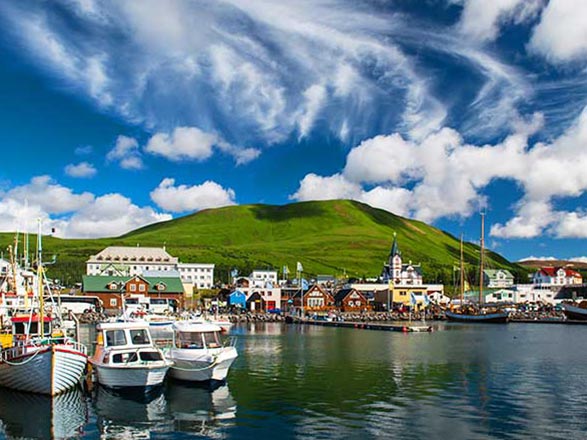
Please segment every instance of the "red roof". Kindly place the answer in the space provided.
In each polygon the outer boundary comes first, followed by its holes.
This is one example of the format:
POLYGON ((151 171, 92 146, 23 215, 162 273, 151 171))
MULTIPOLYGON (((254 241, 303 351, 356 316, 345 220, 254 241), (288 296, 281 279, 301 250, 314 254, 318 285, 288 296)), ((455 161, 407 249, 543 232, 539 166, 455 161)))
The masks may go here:
MULTIPOLYGON (((32 314, 32 319, 30 315, 21 315, 12 317, 11 320, 14 323, 20 323, 29 322, 29 320, 33 322, 38 322, 40 316, 36 314, 32 314)), ((44 316, 43 322, 51 322, 52 318, 48 316, 44 316)))
POLYGON ((555 277, 558 270, 562 269, 565 271, 565 275, 568 277, 581 277, 580 273, 572 269, 563 267, 545 267, 540 269, 540 272, 545 275, 552 277, 555 277))

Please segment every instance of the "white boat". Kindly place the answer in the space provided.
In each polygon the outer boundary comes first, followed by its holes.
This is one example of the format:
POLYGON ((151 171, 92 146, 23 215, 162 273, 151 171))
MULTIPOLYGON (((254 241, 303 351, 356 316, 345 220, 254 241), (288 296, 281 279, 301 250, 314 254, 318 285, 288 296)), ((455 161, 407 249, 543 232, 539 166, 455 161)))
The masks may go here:
POLYGON ((42 260, 41 227, 39 221, 39 232, 37 236, 37 260, 36 295, 29 299, 27 291, 26 298, 30 304, 25 313, 11 317, 11 328, 12 343, 0 352, 0 385, 12 389, 54 396, 74 387, 78 384, 87 365, 87 350, 85 346, 66 336, 61 328, 53 327, 55 318, 45 313, 44 293, 48 284, 44 274, 44 268, 42 260))
MULTIPOLYGON (((74 387, 79 383, 87 364, 87 351, 85 346, 63 336, 54 334, 49 337, 39 336, 32 327, 36 327, 39 320, 37 315, 12 317, 13 333, 14 337, 17 341, 15 346, 2 351, 0 355, 0 385, 14 390, 31 392, 54 396, 74 387)), ((50 328, 51 318, 47 317, 43 319, 46 325, 45 329, 51 334, 50 328)))
POLYGON ((225 381, 230 367, 238 355, 236 348, 232 346, 223 346, 220 336, 222 330, 219 326, 207 323, 188 321, 178 321, 165 328, 158 328, 156 337, 162 344, 165 357, 174 363, 170 370, 170 377, 181 380, 193 382, 214 381, 225 381))
POLYGON ((104 386, 115 389, 126 389, 139 388, 148 389, 161 385, 172 362, 166 360, 161 350, 153 344, 147 322, 116 322, 97 324, 98 338, 95 354, 89 359, 96 373, 98 383, 104 386))

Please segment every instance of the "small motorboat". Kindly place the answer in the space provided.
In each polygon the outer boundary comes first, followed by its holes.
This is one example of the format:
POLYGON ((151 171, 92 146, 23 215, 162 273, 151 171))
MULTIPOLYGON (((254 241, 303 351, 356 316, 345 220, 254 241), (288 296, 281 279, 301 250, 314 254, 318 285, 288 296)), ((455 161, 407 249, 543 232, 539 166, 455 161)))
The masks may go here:
POLYGON ((190 321, 177 321, 165 328, 159 327, 154 339, 160 341, 165 357, 173 363, 170 372, 170 377, 181 380, 193 382, 214 381, 225 381, 230 367, 238 355, 236 348, 232 345, 224 346, 220 337, 221 327, 213 324, 190 321))
POLYGON ((166 359, 160 349, 154 345, 150 335, 148 322, 116 322, 114 323, 100 323, 97 327, 98 333, 96 350, 90 361, 96 373, 98 383, 106 387, 114 389, 143 389, 147 390, 161 385, 172 362, 166 359))

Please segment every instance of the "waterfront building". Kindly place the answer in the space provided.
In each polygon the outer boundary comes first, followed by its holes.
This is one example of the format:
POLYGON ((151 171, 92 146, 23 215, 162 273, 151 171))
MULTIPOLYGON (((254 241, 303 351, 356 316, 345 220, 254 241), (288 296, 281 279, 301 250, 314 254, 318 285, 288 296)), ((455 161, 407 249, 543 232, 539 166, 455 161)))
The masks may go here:
POLYGON ((421 265, 412 264, 411 260, 408 264, 403 263, 401 252, 400 252, 397 240, 397 235, 394 233, 393 243, 388 258, 388 260, 384 265, 381 275, 381 279, 383 283, 393 283, 394 285, 417 286, 421 286, 423 283, 421 265))
POLYGON ((359 312, 364 311, 372 309, 371 308, 366 297, 362 293, 355 289, 349 288, 351 289, 342 289, 337 292, 334 296, 335 306, 339 308, 343 312, 359 312))
POLYGON ((235 290, 228 295, 228 305, 244 309, 246 308, 246 294, 243 292, 239 290, 235 290))
POLYGON ((177 269, 178 259, 166 252, 165 248, 147 247, 138 247, 110 246, 101 251, 97 254, 90 257, 86 262, 86 274, 93 276, 128 276, 141 275, 146 271, 152 270, 163 271, 171 271, 177 269))
POLYGON ((196 263, 177 263, 177 269, 183 282, 191 285, 197 289, 211 289, 214 285, 214 272, 215 266, 214 264, 196 263))
POLYGON ((486 286, 489 288, 511 288, 514 284, 514 277, 512 273, 508 270, 504 269, 484 269, 483 272, 484 281, 483 279, 484 286, 486 286))
POLYGON ((122 310, 124 300, 132 297, 143 296, 147 298, 170 299, 177 301, 178 305, 182 306, 184 302, 184 289, 180 277, 146 277, 138 275, 130 276, 98 276, 86 275, 82 277, 82 291, 84 295, 98 296, 103 303, 106 310, 113 311, 118 311, 122 310))
POLYGON ((303 292, 303 296, 299 291, 293 298, 293 304, 296 308, 300 308, 303 306, 305 312, 327 311, 335 308, 335 299, 329 292, 322 287, 317 285, 313 285, 307 290, 303 292))
POLYGON ((277 271, 273 270, 254 270, 249 276, 249 283, 254 287, 266 287, 269 285, 274 286, 278 286, 278 276, 277 271))
POLYGON ((582 284, 582 277, 580 273, 568 267, 543 267, 536 271, 533 276, 533 284, 549 286, 577 285, 582 284))
POLYGON ((165 247, 161 248, 155 247, 144 247, 110 246, 89 258, 86 262, 86 274, 92 276, 120 276, 127 277, 137 275, 144 276, 148 273, 178 273, 184 283, 191 285, 192 289, 211 289, 214 284, 214 264, 196 263, 180 263, 177 257, 174 257, 167 252, 165 247))

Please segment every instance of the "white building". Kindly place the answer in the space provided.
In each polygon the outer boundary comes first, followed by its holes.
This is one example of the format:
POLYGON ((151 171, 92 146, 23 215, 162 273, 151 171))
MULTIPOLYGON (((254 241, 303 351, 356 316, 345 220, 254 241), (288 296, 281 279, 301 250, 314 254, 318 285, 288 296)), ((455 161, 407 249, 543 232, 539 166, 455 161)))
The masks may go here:
POLYGON ((422 286, 423 281, 421 265, 412 264, 411 260, 408 264, 403 264, 401 253, 398 246, 396 234, 394 232, 394 238, 388 260, 384 265, 381 276, 383 283, 392 283, 397 286, 422 286))
POLYGON ((141 275, 147 271, 170 271, 177 270, 178 258, 172 256, 166 252, 165 248, 143 247, 133 247, 111 246, 94 255, 90 256, 86 263, 87 269, 85 274, 96 276, 102 275, 113 276, 128 276, 141 275))
POLYGON ((568 267, 543 267, 536 271, 533 277, 533 284, 540 285, 554 285, 558 286, 578 284, 582 284, 582 277, 580 273, 568 267))
POLYGON ((194 285, 193 286, 198 289, 211 289, 214 285, 214 270, 215 266, 214 264, 194 263, 178 263, 177 268, 183 283, 194 285))
POLYGON ((278 286, 278 276, 277 271, 271 270, 255 270, 249 275, 250 287, 266 287, 270 284, 272 286, 278 286))

